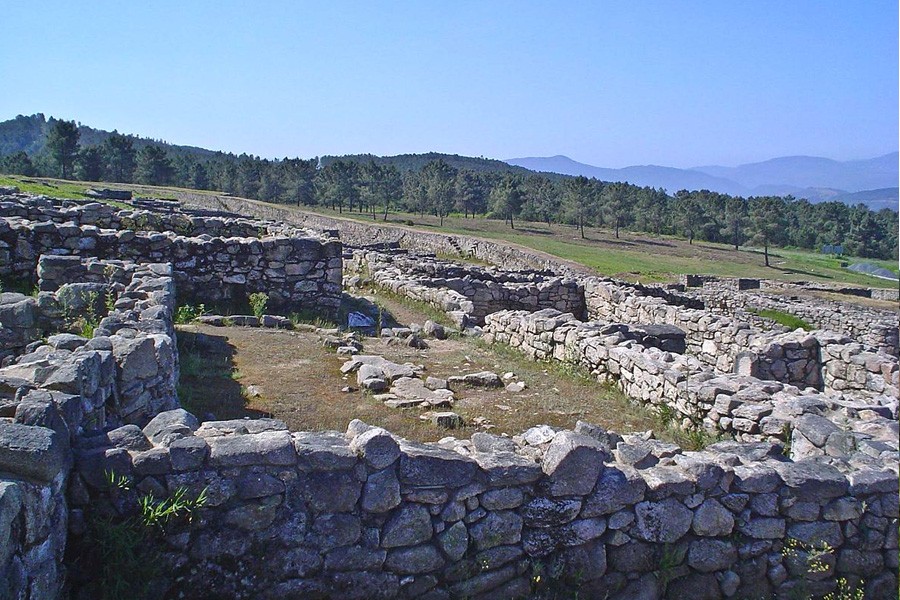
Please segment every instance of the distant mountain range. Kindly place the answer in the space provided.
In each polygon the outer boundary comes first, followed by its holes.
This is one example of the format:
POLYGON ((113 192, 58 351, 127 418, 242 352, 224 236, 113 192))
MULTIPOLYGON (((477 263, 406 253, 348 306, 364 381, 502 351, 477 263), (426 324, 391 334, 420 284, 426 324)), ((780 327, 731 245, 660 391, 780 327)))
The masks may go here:
POLYGON ((701 189, 745 197, 763 195, 791 195, 814 202, 839 201, 851 204, 862 202, 874 210, 885 208, 897 210, 900 197, 898 186, 900 153, 894 152, 870 159, 849 161, 837 161, 825 158, 802 156, 782 157, 735 167, 705 166, 686 169, 652 165, 627 167, 618 169, 604 168, 577 162, 565 156, 516 158, 504 161, 509 164, 537 171, 546 171, 568 175, 583 175, 605 181, 623 181, 642 186, 661 187, 672 193, 682 189, 696 190, 701 189))

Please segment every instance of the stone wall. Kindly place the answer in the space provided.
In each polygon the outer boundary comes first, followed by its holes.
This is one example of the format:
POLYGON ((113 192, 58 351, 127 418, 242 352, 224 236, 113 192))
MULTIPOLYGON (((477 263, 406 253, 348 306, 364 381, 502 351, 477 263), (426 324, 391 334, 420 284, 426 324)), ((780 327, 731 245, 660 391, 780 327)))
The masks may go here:
MULTIPOLYGON (((178 362, 172 318, 175 306, 175 290, 170 266, 157 264, 135 265, 115 262, 126 273, 127 283, 109 287, 112 309, 100 319, 90 339, 67 333, 53 335, 50 329, 41 330, 41 335, 46 335, 46 342, 39 339, 25 347, 23 352, 0 371, 0 378, 11 396, 5 399, 7 416, 11 416, 22 389, 30 387, 51 389, 80 399, 67 420, 79 431, 126 423, 144 423, 159 411, 177 407, 178 362)), ((42 292, 39 305, 44 323, 62 327, 72 316, 59 296, 65 287, 92 285, 75 281, 61 287, 59 292, 42 292)), ((88 259, 84 266, 104 265, 100 260, 88 259)))
POLYGON ((537 310, 550 307, 579 315, 584 315, 584 292, 576 279, 555 276, 546 272, 500 270, 458 264, 419 254, 408 255, 401 253, 388 254, 370 251, 354 251, 353 258, 346 263, 349 273, 359 273, 379 286, 420 301, 426 302, 448 313, 462 312, 475 324, 482 324, 486 315, 500 310, 519 309, 537 310))
POLYGON ((135 489, 173 490, 185 486, 192 495, 206 489, 210 501, 191 525, 170 533, 165 557, 172 594, 180 597, 279 598, 525 598, 538 593, 542 587, 572 588, 585 597, 766 597, 794 592, 820 594, 834 589, 836 577, 863 578, 868 598, 889 598, 896 593, 897 471, 843 472, 823 461, 811 459, 794 462, 781 457, 778 445, 723 443, 695 453, 635 436, 618 436, 583 423, 577 432, 538 427, 512 439, 476 433, 471 441, 419 444, 395 438, 385 431, 354 421, 346 433, 288 432, 282 423, 270 420, 207 422, 200 425, 186 412, 162 413, 141 432, 130 432, 127 443, 109 444, 113 432, 99 444, 79 452, 78 477, 89 493, 74 511, 78 515, 89 506, 115 505, 97 475, 111 469, 132 479, 135 489), (807 550, 829 546, 820 571, 803 577, 807 550))
MULTIPOLYGON (((758 319, 751 312, 768 308, 800 317, 817 328, 830 330, 846 334, 875 351, 881 351, 894 356, 900 355, 900 342, 898 338, 898 312, 862 306, 857 304, 820 297, 811 300, 800 296, 807 290, 840 292, 841 288, 833 289, 822 286, 803 285, 765 280, 760 289, 737 288, 733 279, 706 281, 702 287, 692 291, 693 296, 704 300, 710 310, 744 319, 758 319)), ((894 290, 866 289, 869 295, 882 297, 894 290)))
POLYGON ((687 352, 719 373, 730 373, 743 364, 742 373, 793 385, 835 391, 857 390, 875 394, 892 393, 897 386, 898 359, 881 351, 875 352, 860 344, 844 347, 854 342, 851 338, 824 331, 805 333, 788 331, 784 327, 765 332, 745 321, 705 310, 685 308, 668 302, 664 298, 642 295, 635 288, 596 278, 580 278, 584 286, 588 316, 594 320, 632 324, 658 324, 673 325, 685 331, 687 352), (822 349, 831 345, 836 346, 828 352, 822 349))
MULTIPOLYGON (((612 382, 636 402, 649 406, 658 412, 672 414, 687 427, 701 427, 745 441, 774 441, 789 442, 794 418, 807 410, 819 415, 834 415, 833 420, 859 439, 854 448, 869 438, 868 425, 856 419, 859 412, 872 416, 889 417, 897 412, 897 373, 892 374, 894 383, 886 394, 848 397, 820 394, 810 388, 802 390, 794 386, 739 373, 717 374, 693 357, 662 350, 654 337, 637 337, 626 334, 630 327, 619 324, 583 323, 566 314, 547 310, 534 313, 519 311, 504 311, 489 315, 485 328, 485 341, 508 344, 536 360, 557 360, 579 365, 593 374, 600 382, 612 382)), ((789 338, 771 344, 789 351, 794 344, 799 350, 803 343, 789 338)), ((878 430, 881 437, 891 438, 893 430, 883 423, 878 430)), ((867 462, 866 456, 858 455, 853 460, 867 462)))
MULTIPOLYGON (((66 576, 64 558, 69 528, 70 473, 74 460, 71 446, 87 435, 126 423, 144 424, 157 413, 177 407, 176 387, 179 371, 171 316, 175 300, 171 268, 167 265, 128 265, 129 277, 118 293, 113 310, 103 319, 91 340, 68 334, 51 335, 46 342, 36 341, 9 366, 0 369, 0 598, 59 598, 66 576)), ((60 307, 54 293, 45 291, 32 305, 48 312, 55 306, 57 323, 60 307)))
MULTIPOLYGON (((269 307, 287 310, 314 310, 335 315, 340 305, 342 263, 340 241, 295 230, 289 236, 280 234, 272 237, 213 237, 207 233, 194 237, 186 237, 169 230, 163 232, 137 231, 127 228, 134 211, 116 211, 114 224, 123 229, 108 229, 89 222, 103 222, 111 207, 87 204, 68 209, 47 208, 39 202, 17 202, 18 197, 7 197, 0 207, 0 274, 22 279, 33 278, 39 256, 43 254, 97 257, 103 259, 120 259, 138 262, 168 262, 172 264, 181 302, 213 304, 244 301, 253 291, 269 294, 269 307), (30 220, 16 215, 24 210, 32 218, 36 213, 44 215, 41 220, 30 220), (76 221, 57 222, 47 219, 78 216, 76 221)), ((244 220, 191 217, 190 223, 217 223, 206 227, 209 231, 242 232, 251 226, 244 220)), ((173 219, 189 219, 183 214, 152 215, 159 218, 162 227, 169 227, 173 219)))

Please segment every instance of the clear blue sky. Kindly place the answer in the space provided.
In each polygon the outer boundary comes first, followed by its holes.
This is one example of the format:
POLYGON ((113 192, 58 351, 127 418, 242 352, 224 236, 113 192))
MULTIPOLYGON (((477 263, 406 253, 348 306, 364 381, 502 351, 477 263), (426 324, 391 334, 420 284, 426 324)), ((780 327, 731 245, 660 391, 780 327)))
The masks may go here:
POLYGON ((596 165, 662 164, 683 167, 711 164, 731 165, 785 155, 805 154, 847 159, 875 156, 898 149, 898 0, 778 1, 531 2, 459 1, 361 2, 16 2, 4 3, 0 44, 0 120, 37 112, 178 143, 274 157, 371 152, 381 154, 434 151, 500 158, 562 154, 596 165))

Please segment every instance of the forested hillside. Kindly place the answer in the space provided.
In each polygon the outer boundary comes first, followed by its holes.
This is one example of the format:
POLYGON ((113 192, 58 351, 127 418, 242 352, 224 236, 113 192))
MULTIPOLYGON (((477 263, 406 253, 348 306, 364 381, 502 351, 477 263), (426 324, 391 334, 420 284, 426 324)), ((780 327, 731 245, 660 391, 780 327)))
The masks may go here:
POLYGON ((512 228, 520 220, 606 226, 618 232, 624 229, 735 245, 786 246, 815 249, 827 244, 839 244, 855 256, 896 259, 898 250, 897 212, 887 209, 874 212, 861 205, 851 207, 838 202, 813 203, 788 197, 770 196, 739 197, 702 190, 682 190, 670 196, 663 189, 538 173, 489 159, 432 154, 379 157, 366 155, 270 160, 248 155, 235 155, 95 130, 73 123, 37 115, 0 123, 0 173, 77 178, 81 180, 166 185, 219 191, 276 203, 329 206, 337 210, 369 211, 374 217, 396 211, 434 214, 442 219, 451 213, 504 219, 512 228))
MULTIPOLYGON (((467 170, 480 173, 491 172, 511 173, 523 175, 532 174, 532 171, 526 168, 510 165, 503 161, 492 159, 470 157, 431 152, 422 154, 406 154, 381 157, 369 154, 334 156, 320 156, 320 165, 324 167, 337 161, 352 162, 359 164, 366 164, 372 162, 379 166, 393 166, 403 173, 410 171, 419 171, 430 162, 440 160, 458 170, 467 170)), ((565 176, 554 173, 543 173, 548 177, 560 179, 565 176)))

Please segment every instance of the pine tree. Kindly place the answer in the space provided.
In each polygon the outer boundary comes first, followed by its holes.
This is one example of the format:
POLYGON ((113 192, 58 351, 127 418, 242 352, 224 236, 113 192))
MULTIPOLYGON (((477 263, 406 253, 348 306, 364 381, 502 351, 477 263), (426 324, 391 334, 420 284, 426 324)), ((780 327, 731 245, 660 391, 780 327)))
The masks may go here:
POLYGON ((47 138, 46 145, 51 157, 60 169, 60 177, 67 180, 72 173, 75 158, 78 151, 79 132, 75 121, 54 120, 47 138))

